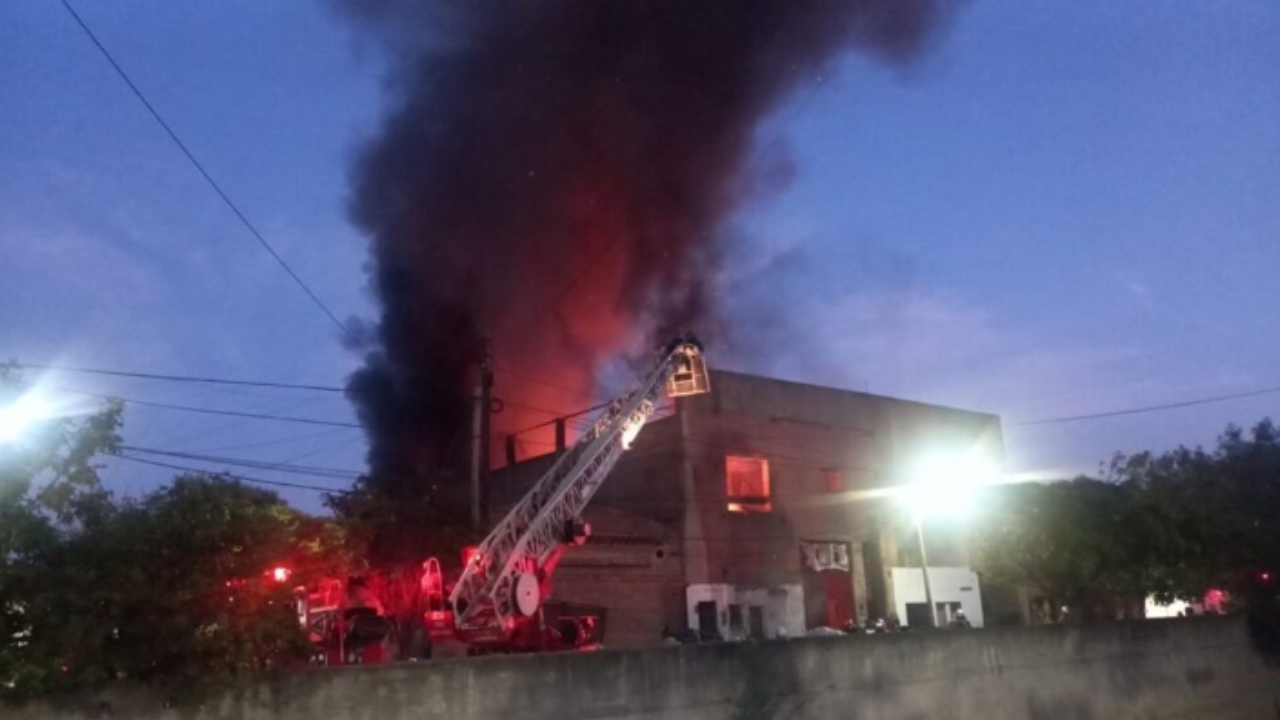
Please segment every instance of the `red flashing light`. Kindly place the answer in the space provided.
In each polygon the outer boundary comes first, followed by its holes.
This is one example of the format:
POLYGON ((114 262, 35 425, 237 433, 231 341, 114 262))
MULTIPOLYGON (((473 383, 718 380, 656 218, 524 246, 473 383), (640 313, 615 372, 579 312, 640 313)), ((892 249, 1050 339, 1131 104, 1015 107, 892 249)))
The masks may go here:
POLYGON ((1270 582, 1271 578, 1271 574, 1268 572, 1262 572, 1259 577, 1261 581, 1265 583, 1270 582))
POLYGON ((280 566, 272 569, 272 577, 276 582, 281 583, 287 582, 291 574, 290 570, 286 567, 280 566))
POLYGON ((462 560, 464 569, 479 557, 479 546, 467 546, 462 549, 462 560))

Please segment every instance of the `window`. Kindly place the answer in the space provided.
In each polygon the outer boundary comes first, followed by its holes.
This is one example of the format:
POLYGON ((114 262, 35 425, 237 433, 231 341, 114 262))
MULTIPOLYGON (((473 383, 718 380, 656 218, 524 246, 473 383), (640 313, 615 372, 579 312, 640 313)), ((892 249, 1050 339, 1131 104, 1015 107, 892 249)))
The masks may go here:
POLYGON ((769 475, 767 461, 759 458, 739 457, 730 456, 726 458, 726 478, 727 508, 729 512, 739 513, 758 512, 771 512, 769 475))
POLYGON ((821 471, 825 489, 829 493, 839 493, 845 490, 842 471, 838 469, 823 469, 821 471))

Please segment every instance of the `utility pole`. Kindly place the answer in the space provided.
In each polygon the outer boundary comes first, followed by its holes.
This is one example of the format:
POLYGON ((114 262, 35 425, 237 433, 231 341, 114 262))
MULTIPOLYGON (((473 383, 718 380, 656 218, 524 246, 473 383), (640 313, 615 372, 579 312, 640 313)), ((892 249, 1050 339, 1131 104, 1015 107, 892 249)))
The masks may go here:
POLYGON ((934 628, 938 627, 936 612, 929 576, 928 565, 922 518, 917 514, 916 519, 916 532, 919 548, 924 584, 930 627, 934 628))
POLYGON ((484 495, 483 486, 487 478, 489 462, 490 406, 490 397, 493 380, 490 342, 487 336, 483 339, 483 351, 473 395, 472 442, 472 452, 470 474, 471 525, 474 530, 481 532, 486 530, 488 504, 484 495))

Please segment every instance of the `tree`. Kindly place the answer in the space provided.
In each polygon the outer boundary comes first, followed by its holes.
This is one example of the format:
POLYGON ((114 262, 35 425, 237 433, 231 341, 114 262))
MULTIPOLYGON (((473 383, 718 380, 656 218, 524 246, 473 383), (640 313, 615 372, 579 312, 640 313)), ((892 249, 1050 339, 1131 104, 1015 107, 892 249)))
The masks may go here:
MULTIPOLYGON (((96 458, 118 447, 121 407, 112 403, 78 419, 62 417, 45 421, 20 443, 0 446, 0 696, 18 699, 121 680, 146 683, 174 690, 304 659, 310 650, 291 606, 291 588, 318 575, 344 571, 352 562, 341 527, 297 513, 272 493, 247 487, 225 477, 183 476, 136 502, 119 502, 101 487, 96 458), (277 582, 270 571, 280 565, 294 570, 289 583, 277 582)), ((28 390, 9 369, 0 368, 0 387, 10 398, 28 390)))
POLYGON ((1046 484, 1031 483, 1007 486, 992 493, 991 518, 975 536, 978 569, 995 583, 1036 588, 1049 599, 1085 610, 1087 620, 1100 612, 1112 611, 1117 602, 1130 602, 1144 598, 1152 581, 1152 557, 1163 540, 1163 526, 1140 505, 1129 488, 1084 477, 1069 481, 1046 484))
POLYGON ((1245 433, 1242 429, 1229 425, 1212 450, 1180 448, 1158 456, 1149 453, 1117 458, 1112 465, 1113 476, 1134 489, 1176 529, 1163 557, 1164 585, 1157 588, 1166 595, 1198 598, 1211 588, 1223 589, 1247 612, 1254 640, 1261 651, 1280 658, 1280 531, 1280 430, 1267 418, 1245 433))
MULTIPOLYGON (((56 557, 67 534, 100 528, 110 520, 113 511, 109 496, 101 489, 95 457, 118 448, 122 409, 120 403, 111 403, 77 421, 64 417, 42 419, 16 441, 0 443, 0 693, 6 685, 36 692, 59 686, 57 653, 52 646, 38 640, 35 633, 48 606, 44 589, 50 580, 44 571, 51 558, 56 557)), ((13 363, 0 364, 0 407, 6 407, 36 390, 22 380, 13 363)))
POLYGON ((349 493, 329 496, 327 500, 351 546, 360 548, 374 573, 365 578, 371 590, 379 597, 392 624, 396 657, 407 658, 416 655, 418 643, 425 642, 426 629, 421 625, 425 599, 419 593, 422 564, 429 557, 440 558, 447 568, 451 561, 460 562, 460 549, 481 539, 470 526, 464 495, 450 491, 457 483, 427 481, 407 482, 405 478, 366 477, 359 478, 349 493))
POLYGON ((172 688, 228 677, 289 657, 305 657, 306 646, 290 607, 292 585, 277 583, 266 573, 294 552, 295 513, 272 494, 218 478, 182 477, 136 504, 118 505, 108 522, 60 535, 57 542, 16 565, 25 581, 16 587, 23 602, 28 641, 19 656, 32 682, 17 687, 30 693, 99 684, 124 678, 172 688))
POLYGON ((1240 593, 1257 584, 1264 575, 1274 575, 1280 568, 1280 495, 1280 435, 1271 420, 1263 420, 1246 435, 1240 428, 1228 426, 1213 451, 1181 447, 1158 456, 1148 453, 1118 457, 1111 463, 1111 476, 1137 493, 1144 503, 1172 527, 1170 546, 1165 547, 1165 584, 1158 589, 1171 595, 1196 598, 1212 587, 1240 593))
POLYGON ((480 541, 478 534, 470 527, 466 498, 457 488, 458 484, 450 480, 434 481, 427 478, 411 483, 399 477, 394 479, 366 476, 357 480, 349 493, 329 496, 326 502, 353 544, 363 549, 372 564, 383 570, 418 568, 427 557, 458 558, 462 547, 480 541))
MULTIPOLYGON (((1034 587, 1051 596, 1090 608, 1111 599, 1137 600, 1152 595, 1163 600, 1199 600, 1211 589, 1220 589, 1258 609, 1276 601, 1276 587, 1280 578, 1280 459, 1280 431, 1267 419, 1248 432, 1229 426, 1212 451, 1181 447, 1159 455, 1147 452, 1113 458, 1105 480, 1081 478, 1068 482, 1008 486, 997 491, 993 516, 976 538, 980 569, 997 582, 1034 587)), ((1280 614, 1270 613, 1278 627, 1280 614)))

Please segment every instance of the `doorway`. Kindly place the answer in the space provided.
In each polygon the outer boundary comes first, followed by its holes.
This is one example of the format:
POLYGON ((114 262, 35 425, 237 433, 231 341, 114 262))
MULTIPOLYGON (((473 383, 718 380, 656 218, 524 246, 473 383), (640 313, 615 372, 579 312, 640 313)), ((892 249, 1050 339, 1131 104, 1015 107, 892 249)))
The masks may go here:
MULTIPOLYGON (((913 629, 927 629, 933 625, 929 616, 927 603, 906 603, 906 610, 907 614, 906 621, 907 626, 913 629)), ((948 627, 962 608, 961 602, 935 602, 935 607, 937 623, 937 627, 943 628, 948 627)))
POLYGON ((698 621, 698 630, 700 638, 704 641, 719 638, 718 612, 716 603, 712 601, 700 601, 695 605, 695 610, 698 621))
POLYGON ((749 612, 748 614, 750 638, 758 640, 765 640, 764 615, 762 606, 749 606, 749 612))
MULTIPOLYGON (((807 561, 802 551, 802 584, 805 613, 805 629, 824 627, 841 630, 857 620, 854 602, 853 581, 848 562, 816 564, 807 561)), ((847 548, 837 556, 847 558, 847 548)), ((829 546, 835 547, 840 544, 832 543, 829 546)))

